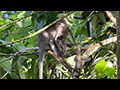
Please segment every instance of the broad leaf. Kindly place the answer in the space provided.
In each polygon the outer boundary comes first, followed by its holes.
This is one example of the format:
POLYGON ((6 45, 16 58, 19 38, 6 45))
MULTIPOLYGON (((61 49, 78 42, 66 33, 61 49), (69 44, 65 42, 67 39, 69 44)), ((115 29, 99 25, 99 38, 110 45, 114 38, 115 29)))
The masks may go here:
MULTIPOLYGON (((6 61, 2 63, 0 63, 0 67, 4 69, 5 71, 9 71, 11 67, 11 64, 9 59, 8 61, 6 61)), ((2 61, 7 59, 9 58, 4 57, 0 57, 0 61, 2 61)))
POLYGON ((103 15, 103 14, 98 13, 96 14, 101 21, 105 23, 106 21, 104 16, 103 15))
POLYGON ((24 14, 24 16, 26 16, 32 13, 32 11, 26 11, 24 14))
POLYGON ((115 68, 114 67, 111 67, 107 68, 104 72, 104 73, 106 76, 110 76, 111 77, 115 72, 115 68))
POLYGON ((18 75, 14 72, 11 72, 11 75, 12 79, 20 79, 18 75))
POLYGON ((103 73, 105 66, 105 65, 108 63, 103 60, 99 61, 100 62, 96 65, 96 69, 99 73, 103 73))
POLYGON ((23 72, 23 68, 22 66, 19 70, 19 75, 21 78, 22 79, 26 79, 25 74, 23 72))
POLYGON ((98 23, 98 19, 96 15, 95 14, 92 18, 91 23, 93 29, 96 30, 96 26, 98 23))
POLYGON ((47 14, 45 12, 44 14, 38 17, 38 29, 40 29, 46 24, 47 20, 47 14))

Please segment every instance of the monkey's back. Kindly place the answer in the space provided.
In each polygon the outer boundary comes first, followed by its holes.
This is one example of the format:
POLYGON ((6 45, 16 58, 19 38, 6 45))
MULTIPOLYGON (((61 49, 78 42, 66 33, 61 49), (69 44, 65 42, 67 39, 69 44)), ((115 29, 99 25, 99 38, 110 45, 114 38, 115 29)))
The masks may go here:
POLYGON ((36 39, 39 47, 41 47, 45 50, 51 49, 50 45, 49 44, 50 38, 53 38, 51 39, 55 38, 56 33, 56 29, 55 31, 54 27, 51 27, 42 32, 38 34, 37 35, 36 39))

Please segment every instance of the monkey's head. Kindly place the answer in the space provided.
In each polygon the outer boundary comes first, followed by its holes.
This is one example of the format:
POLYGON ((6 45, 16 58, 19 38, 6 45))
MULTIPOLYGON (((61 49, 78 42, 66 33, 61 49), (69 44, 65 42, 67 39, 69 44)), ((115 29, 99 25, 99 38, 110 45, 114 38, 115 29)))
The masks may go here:
POLYGON ((59 45, 63 45, 63 44, 65 41, 63 36, 58 36, 57 38, 57 42, 59 45))
POLYGON ((61 33, 62 32, 66 29, 68 28, 66 21, 63 19, 61 20, 58 22, 57 22, 55 26, 56 30, 58 29, 61 33))

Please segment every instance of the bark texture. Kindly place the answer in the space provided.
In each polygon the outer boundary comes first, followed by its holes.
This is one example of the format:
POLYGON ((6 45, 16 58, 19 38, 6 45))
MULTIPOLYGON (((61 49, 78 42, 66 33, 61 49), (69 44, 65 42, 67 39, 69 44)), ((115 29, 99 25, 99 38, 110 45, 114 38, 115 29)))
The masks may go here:
POLYGON ((116 15, 117 27, 117 79, 120 79, 120 11, 116 11, 116 15))

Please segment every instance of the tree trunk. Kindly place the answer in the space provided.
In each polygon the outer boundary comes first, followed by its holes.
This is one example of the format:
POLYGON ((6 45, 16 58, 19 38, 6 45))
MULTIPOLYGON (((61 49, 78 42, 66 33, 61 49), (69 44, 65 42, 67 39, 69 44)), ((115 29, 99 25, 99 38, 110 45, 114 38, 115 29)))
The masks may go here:
POLYGON ((120 11, 116 11, 116 15, 117 27, 117 79, 120 79, 120 11))

